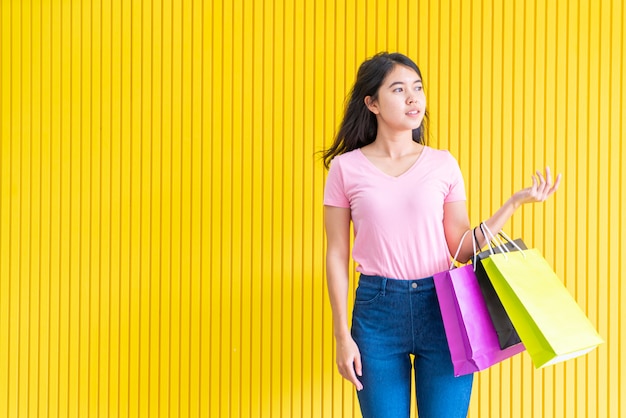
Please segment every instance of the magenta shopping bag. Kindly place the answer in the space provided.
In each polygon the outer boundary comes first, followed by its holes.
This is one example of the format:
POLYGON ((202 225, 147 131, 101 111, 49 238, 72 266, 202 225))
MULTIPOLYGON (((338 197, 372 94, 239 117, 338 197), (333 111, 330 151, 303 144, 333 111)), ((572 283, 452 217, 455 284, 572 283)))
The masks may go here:
POLYGON ((455 377, 483 370, 525 350, 521 342, 504 349, 500 348, 499 339, 472 265, 466 265, 461 267, 435 274, 434 281, 448 343, 454 368, 455 377))

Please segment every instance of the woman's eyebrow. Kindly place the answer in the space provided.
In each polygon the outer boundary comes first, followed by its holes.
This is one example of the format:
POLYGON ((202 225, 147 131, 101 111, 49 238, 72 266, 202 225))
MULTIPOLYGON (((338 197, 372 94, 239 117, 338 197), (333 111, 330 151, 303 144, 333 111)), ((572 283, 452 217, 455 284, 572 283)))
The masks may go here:
MULTIPOLYGON (((394 81, 396 82, 392 82, 389 86, 389 88, 391 88, 397 85, 403 85, 406 83, 399 81, 394 81)), ((418 83, 422 83, 422 81, 421 79, 417 79, 412 83, 414 84, 418 83)))

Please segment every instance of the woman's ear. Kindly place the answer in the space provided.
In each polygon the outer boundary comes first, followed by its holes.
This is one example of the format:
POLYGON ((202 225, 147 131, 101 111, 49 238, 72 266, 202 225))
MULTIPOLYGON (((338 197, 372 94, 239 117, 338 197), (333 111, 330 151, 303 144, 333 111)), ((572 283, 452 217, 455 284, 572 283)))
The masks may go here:
POLYGON ((379 111, 377 107, 376 102, 372 100, 371 96, 367 96, 364 98, 364 102, 366 106, 372 113, 377 114, 379 113, 379 111))

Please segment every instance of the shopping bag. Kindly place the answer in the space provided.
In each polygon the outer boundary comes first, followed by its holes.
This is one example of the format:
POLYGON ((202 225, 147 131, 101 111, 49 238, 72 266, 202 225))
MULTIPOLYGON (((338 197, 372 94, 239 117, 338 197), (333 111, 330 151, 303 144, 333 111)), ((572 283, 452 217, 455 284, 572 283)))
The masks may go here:
POLYGON ((524 346, 521 342, 501 350, 496 331, 475 274, 472 265, 467 265, 440 273, 434 275, 434 281, 454 370, 455 377, 483 370, 506 359, 524 351, 524 346))
POLYGON ((493 254, 481 261, 496 291, 536 368, 547 366, 586 354, 604 342, 586 316, 547 262, 537 249, 525 250, 493 254))
MULTIPOLYGON (((519 344, 521 340, 502 304, 483 266, 482 260, 495 253, 490 246, 490 249, 477 254, 476 270, 476 274, 480 288, 486 301, 489 312, 498 336, 498 340, 501 348, 505 348, 519 344)), ((514 243, 508 240, 503 243, 499 243, 497 250, 502 247, 506 250, 512 251, 516 251, 518 247, 522 249, 527 248, 521 239, 515 239, 514 243)), ((485 237, 488 236, 483 229, 482 223, 481 228, 485 237)), ((491 246, 493 244, 487 243, 491 246)))
MULTIPOLYGON (((450 270, 435 274, 434 281, 454 370, 454 375, 458 376, 480 371, 524 351, 524 345, 520 343, 502 350, 498 341, 498 337, 475 274, 472 265, 467 265, 457 268, 452 268, 459 253, 458 249, 450 270)), ((464 235, 459 248, 463 243, 464 235)))

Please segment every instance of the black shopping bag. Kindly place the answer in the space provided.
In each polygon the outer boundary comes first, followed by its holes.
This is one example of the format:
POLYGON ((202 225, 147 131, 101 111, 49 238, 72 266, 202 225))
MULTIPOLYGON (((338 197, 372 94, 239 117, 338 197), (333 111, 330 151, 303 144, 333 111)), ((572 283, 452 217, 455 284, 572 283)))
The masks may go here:
MULTIPOLYGON (((476 275, 480 287, 486 302, 489 313, 495 327, 501 349, 507 348, 522 342, 502 304, 482 264, 482 260, 490 256, 494 252, 499 252, 500 250, 497 246, 490 251, 489 250, 481 252, 477 255, 476 270, 476 275)), ((521 239, 514 239, 516 246, 507 240, 503 241, 503 246, 510 251, 517 251, 518 247, 523 250, 528 249, 521 239)))

